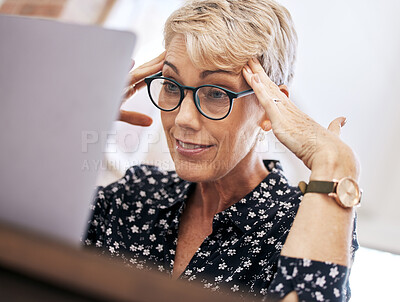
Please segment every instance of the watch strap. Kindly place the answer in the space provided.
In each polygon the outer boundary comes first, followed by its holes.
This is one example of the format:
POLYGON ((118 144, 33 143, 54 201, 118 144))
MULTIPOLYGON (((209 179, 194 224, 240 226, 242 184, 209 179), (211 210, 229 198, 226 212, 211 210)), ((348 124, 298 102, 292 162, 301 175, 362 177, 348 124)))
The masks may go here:
POLYGON ((326 193, 326 194, 334 192, 337 182, 327 181, 310 181, 308 185, 303 181, 299 183, 300 190, 301 190, 303 194, 308 193, 326 193))

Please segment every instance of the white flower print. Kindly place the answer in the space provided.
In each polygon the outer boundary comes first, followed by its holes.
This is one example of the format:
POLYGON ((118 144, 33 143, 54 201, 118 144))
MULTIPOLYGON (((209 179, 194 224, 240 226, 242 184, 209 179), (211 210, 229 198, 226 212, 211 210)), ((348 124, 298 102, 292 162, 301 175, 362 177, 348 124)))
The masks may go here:
POLYGON ((281 283, 280 283, 275 287, 275 291, 278 292, 285 286, 281 283))
POLYGON ((257 215, 253 212, 249 212, 248 216, 252 218, 256 217, 257 215))
POLYGON ((316 281, 316 285, 321 286, 319 287, 323 287, 325 284, 326 283, 325 276, 321 276, 323 277, 318 277, 316 281))
POLYGON ((219 282, 223 280, 223 275, 220 275, 215 277, 215 282, 219 282))
POLYGON ((163 245, 162 244, 158 244, 156 248, 159 252, 162 252, 163 250, 163 245))
POLYGON ((305 275, 304 280, 308 282, 312 280, 313 278, 313 274, 306 274, 306 277, 305 275))
POLYGON ((271 195, 269 191, 264 191, 263 194, 264 197, 269 198, 271 195))
POLYGON ((135 225, 131 227, 132 234, 133 233, 138 233, 139 232, 139 228, 135 225))
POLYGON ((324 297, 322 293, 318 291, 316 293, 315 291, 316 300, 319 301, 324 301, 324 297))
POLYGON ((191 277, 187 280, 189 281, 193 281, 197 278, 196 275, 194 275, 190 276, 191 277))
POLYGON ((230 282, 234 279, 232 278, 234 277, 230 276, 224 280, 226 281, 224 282, 230 282))
POLYGON ((232 288, 231 286, 231 290, 234 292, 238 291, 239 289, 239 285, 235 284, 235 286, 234 284, 232 288))
POLYGON ((307 259, 303 259, 303 266, 305 267, 309 267, 311 264, 311 260, 307 259))
POLYGON ((329 276, 332 276, 330 277, 335 278, 339 273, 338 269, 336 266, 332 268, 330 268, 330 271, 329 276))
POLYGON ((236 254, 236 250, 234 249, 229 249, 227 253, 228 256, 232 256, 236 254))
POLYGON ((251 260, 248 260, 244 262, 243 267, 248 268, 250 267, 252 263, 251 260))
POLYGON ((206 283, 205 285, 204 283, 204 288, 211 288, 212 287, 212 283, 206 283))
POLYGON ((257 232, 257 237, 264 237, 266 234, 267 233, 263 230, 259 232, 257 232))
POLYGON ((335 297, 339 298, 340 297, 340 293, 339 289, 335 288, 334 288, 333 292, 335 296, 335 297))
POLYGON ((261 240, 253 240, 251 244, 253 246, 259 245, 260 241, 261 240))

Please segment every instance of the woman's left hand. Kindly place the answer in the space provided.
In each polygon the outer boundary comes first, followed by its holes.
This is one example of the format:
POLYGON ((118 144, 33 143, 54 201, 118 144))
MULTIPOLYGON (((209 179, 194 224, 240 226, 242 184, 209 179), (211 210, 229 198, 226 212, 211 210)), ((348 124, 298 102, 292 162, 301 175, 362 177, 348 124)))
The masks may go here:
POLYGON ((349 146, 344 143, 339 137, 341 128, 344 124, 346 119, 343 117, 339 117, 333 120, 327 129, 323 127, 308 116, 295 106, 276 84, 272 82, 257 59, 249 60, 248 64, 243 70, 243 74, 247 82, 254 91, 257 98, 260 103, 264 108, 271 127, 277 139, 298 157, 312 172, 315 178, 338 177, 350 176, 357 179, 359 175, 359 166, 358 161, 354 153, 349 146))

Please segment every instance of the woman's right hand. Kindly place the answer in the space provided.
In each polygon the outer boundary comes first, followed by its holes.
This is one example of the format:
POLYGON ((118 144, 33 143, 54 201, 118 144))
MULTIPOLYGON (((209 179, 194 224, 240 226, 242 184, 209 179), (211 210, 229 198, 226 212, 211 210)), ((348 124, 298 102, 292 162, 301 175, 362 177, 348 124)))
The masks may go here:
MULTIPOLYGON (((129 79, 128 86, 125 90, 121 107, 126 101, 128 99, 140 89, 145 86, 144 78, 154 74, 161 70, 164 62, 165 56, 165 51, 159 55, 159 56, 135 69, 131 68, 133 69, 129 72, 129 79)), ((142 126, 150 126, 152 123, 152 119, 147 115, 137 112, 120 109, 119 121, 122 121, 133 125, 142 126)))

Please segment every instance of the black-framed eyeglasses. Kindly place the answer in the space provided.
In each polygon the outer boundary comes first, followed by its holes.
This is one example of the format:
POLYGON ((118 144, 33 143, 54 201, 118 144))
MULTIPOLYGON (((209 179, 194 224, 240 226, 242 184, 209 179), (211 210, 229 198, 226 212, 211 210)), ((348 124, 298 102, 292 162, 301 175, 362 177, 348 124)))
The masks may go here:
POLYGON ((161 72, 144 79, 145 83, 147 84, 149 97, 155 106, 159 109, 165 111, 173 111, 179 107, 185 97, 185 90, 191 90, 193 93, 193 99, 196 107, 202 115, 212 120, 219 120, 223 119, 229 115, 232 109, 234 99, 246 96, 255 93, 252 89, 247 90, 237 93, 216 85, 203 85, 196 87, 184 86, 172 79, 162 76, 162 72, 161 72))

